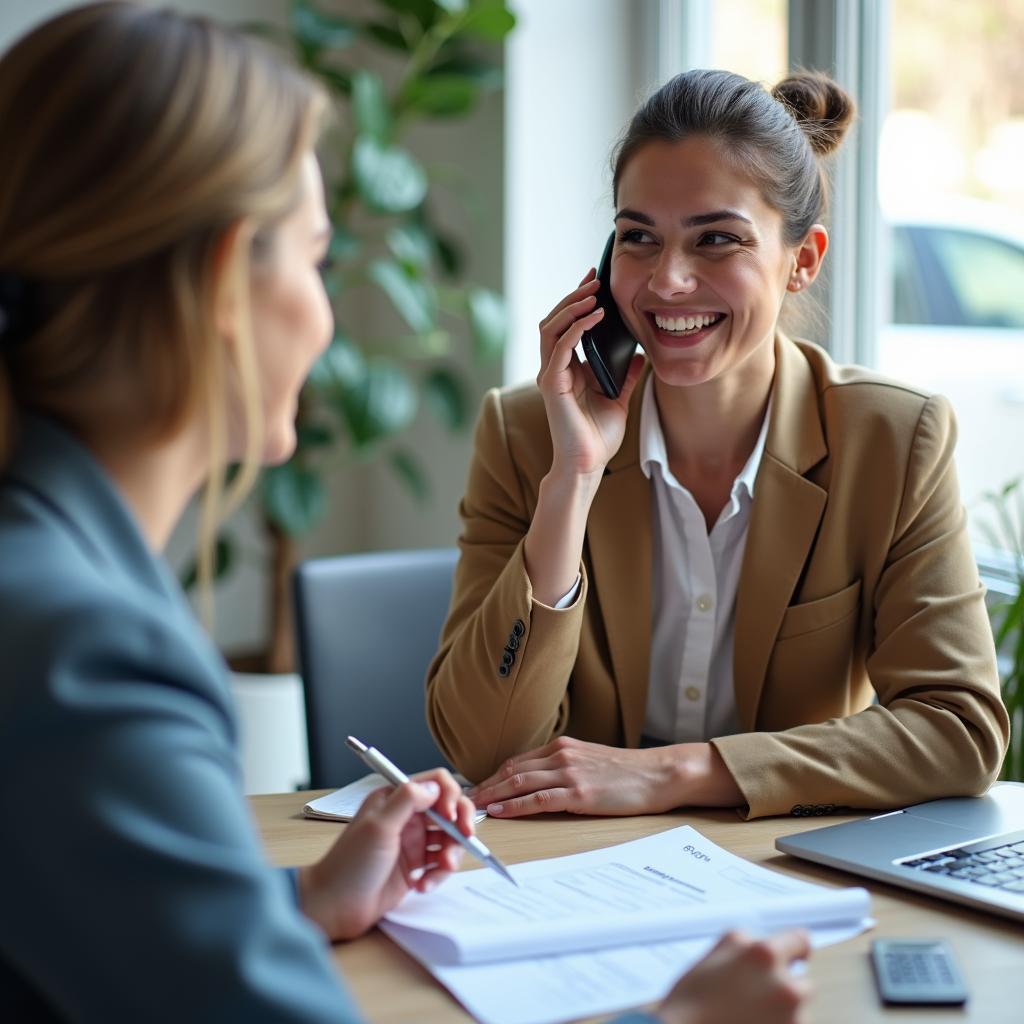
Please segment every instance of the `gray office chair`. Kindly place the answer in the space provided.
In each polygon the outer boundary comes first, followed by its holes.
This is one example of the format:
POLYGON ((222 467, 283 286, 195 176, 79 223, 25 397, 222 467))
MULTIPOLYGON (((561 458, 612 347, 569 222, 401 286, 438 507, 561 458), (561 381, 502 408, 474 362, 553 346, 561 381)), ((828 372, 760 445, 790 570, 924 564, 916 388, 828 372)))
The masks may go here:
POLYGON ((431 737, 425 718, 424 679, 449 607, 457 550, 451 549, 381 552, 312 560, 297 567, 294 582, 298 652, 303 682, 312 789, 340 787, 366 774, 366 766, 344 746, 349 734, 379 748, 407 773, 448 764, 431 737))

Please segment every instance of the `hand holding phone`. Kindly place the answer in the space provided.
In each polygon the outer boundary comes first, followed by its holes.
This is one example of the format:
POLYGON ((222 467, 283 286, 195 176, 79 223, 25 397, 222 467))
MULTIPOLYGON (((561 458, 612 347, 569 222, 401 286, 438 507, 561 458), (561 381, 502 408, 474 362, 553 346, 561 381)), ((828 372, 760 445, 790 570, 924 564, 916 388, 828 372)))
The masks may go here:
POLYGON ((606 396, 612 399, 618 398, 628 373, 637 344, 625 323, 613 298, 610 285, 611 259, 615 237, 614 230, 607 241, 597 273, 599 287, 596 296, 596 305, 604 308, 604 316, 597 324, 582 335, 582 347, 588 363, 606 396))

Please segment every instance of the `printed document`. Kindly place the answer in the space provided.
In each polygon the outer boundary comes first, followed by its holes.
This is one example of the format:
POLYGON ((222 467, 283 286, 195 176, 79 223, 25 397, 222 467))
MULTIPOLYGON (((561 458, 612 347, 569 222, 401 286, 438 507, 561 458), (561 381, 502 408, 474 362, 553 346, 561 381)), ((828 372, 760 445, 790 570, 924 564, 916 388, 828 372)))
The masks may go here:
POLYGON ((385 933, 419 960, 484 1024, 545 1024, 614 1011, 660 999, 686 967, 700 958, 721 933, 733 927, 764 935, 788 927, 807 927, 818 946, 853 936, 868 926, 869 896, 863 888, 832 889, 791 878, 750 863, 718 847, 689 826, 592 852, 509 866, 520 888, 516 889, 486 870, 460 872, 433 894, 411 893, 380 925, 385 933))

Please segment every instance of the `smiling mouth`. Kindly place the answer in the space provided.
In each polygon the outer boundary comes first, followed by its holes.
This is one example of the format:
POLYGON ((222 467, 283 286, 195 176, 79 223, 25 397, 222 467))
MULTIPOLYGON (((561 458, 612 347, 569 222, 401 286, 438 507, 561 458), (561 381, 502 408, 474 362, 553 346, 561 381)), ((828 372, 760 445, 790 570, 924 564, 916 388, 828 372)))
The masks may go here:
POLYGON ((726 318, 724 313, 707 313, 705 314, 687 315, 676 317, 666 317, 656 314, 647 314, 658 330, 667 334, 678 337, 688 337, 697 335, 703 331, 715 326, 726 318))

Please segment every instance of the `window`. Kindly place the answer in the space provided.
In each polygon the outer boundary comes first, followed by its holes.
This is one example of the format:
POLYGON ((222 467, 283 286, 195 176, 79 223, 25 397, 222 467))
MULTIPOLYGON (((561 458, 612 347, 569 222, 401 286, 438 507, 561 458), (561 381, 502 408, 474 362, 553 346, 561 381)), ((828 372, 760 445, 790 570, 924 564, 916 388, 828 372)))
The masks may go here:
POLYGON ((888 322, 880 331, 876 364, 885 373, 949 397, 959 422, 957 460, 961 489, 975 536, 980 538, 979 521, 989 517, 982 496, 1024 473, 1024 449, 1014 440, 1024 437, 1024 180, 1018 171, 1024 161, 1024 82, 1017 71, 1024 46, 1024 6, 1002 0, 974 0, 969 4, 950 4, 934 0, 902 0, 888 5, 890 103, 880 134, 878 193, 889 232, 888 263, 891 286, 888 322))
POLYGON ((711 24, 711 58, 708 66, 736 72, 770 87, 786 75, 788 61, 787 14, 787 0, 720 0, 713 4, 711 24))

